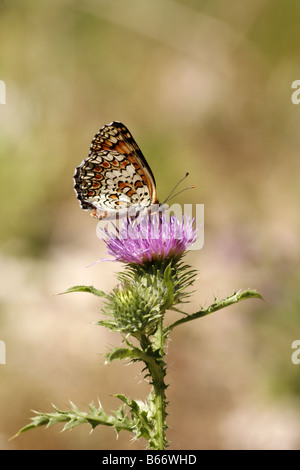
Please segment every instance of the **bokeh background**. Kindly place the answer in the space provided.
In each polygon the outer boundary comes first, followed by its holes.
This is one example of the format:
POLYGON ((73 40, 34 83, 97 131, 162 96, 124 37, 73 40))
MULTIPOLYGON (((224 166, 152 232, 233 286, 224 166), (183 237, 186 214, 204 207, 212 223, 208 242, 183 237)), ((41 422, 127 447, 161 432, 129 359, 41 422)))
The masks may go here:
POLYGON ((169 449, 298 449, 300 445, 300 367, 291 363, 292 342, 300 338, 299 195, 300 106, 291 103, 292 82, 300 78, 299 3, 292 0, 254 0, 248 3, 230 0, 104 0, 71 1, 3 0, 0 4, 0 79, 6 83, 6 104, 0 104, 0 201, 1 219, 0 242, 0 339, 6 342, 7 364, 0 366, 0 449, 144 449, 144 442, 131 442, 129 434, 116 435, 110 428, 97 428, 91 436, 88 424, 62 434, 60 426, 32 431, 10 442, 9 438, 28 422, 32 409, 50 412, 52 403, 65 410, 70 399, 85 411, 89 402, 99 400, 107 411, 119 408, 119 401, 111 395, 122 392, 134 398, 145 398, 149 390, 138 366, 115 363, 105 366, 103 354, 122 340, 92 323, 100 318, 100 302, 89 294, 55 295, 76 284, 91 284, 106 291, 115 286, 119 265, 107 263, 86 267, 104 255, 104 245, 96 236, 96 221, 80 209, 73 190, 72 176, 75 167, 87 156, 91 139, 101 126, 116 119, 127 124, 155 173, 159 198, 163 200, 187 170, 196 189, 178 196, 176 203, 205 203, 205 244, 202 250, 189 253, 185 260, 200 271, 195 292, 186 310, 190 313, 241 288, 258 288, 265 301, 252 299, 173 331, 168 351, 169 449))

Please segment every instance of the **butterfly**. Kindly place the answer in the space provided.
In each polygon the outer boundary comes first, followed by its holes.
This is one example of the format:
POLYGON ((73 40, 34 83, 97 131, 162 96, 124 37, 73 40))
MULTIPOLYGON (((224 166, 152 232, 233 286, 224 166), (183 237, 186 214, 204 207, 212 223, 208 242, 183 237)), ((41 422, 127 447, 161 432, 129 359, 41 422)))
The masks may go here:
POLYGON ((139 147, 125 125, 118 121, 114 121, 102 127, 92 140, 89 155, 75 170, 74 179, 74 189, 81 206, 84 210, 92 210, 91 215, 99 219, 115 219, 126 215, 129 208, 150 208, 154 205, 158 204, 155 179, 149 166, 139 147))

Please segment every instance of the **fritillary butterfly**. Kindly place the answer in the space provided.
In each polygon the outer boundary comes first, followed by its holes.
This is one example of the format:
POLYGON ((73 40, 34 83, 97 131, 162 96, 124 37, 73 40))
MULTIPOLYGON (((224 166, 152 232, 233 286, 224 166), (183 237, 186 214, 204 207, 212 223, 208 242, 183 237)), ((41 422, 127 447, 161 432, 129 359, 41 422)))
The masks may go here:
POLYGON ((76 169, 74 176, 74 188, 82 208, 86 210, 92 209, 91 215, 99 219, 113 219, 126 214, 129 207, 148 208, 157 203, 156 188, 154 176, 144 156, 126 126, 119 122, 115 121, 102 127, 92 140, 89 155, 76 169))

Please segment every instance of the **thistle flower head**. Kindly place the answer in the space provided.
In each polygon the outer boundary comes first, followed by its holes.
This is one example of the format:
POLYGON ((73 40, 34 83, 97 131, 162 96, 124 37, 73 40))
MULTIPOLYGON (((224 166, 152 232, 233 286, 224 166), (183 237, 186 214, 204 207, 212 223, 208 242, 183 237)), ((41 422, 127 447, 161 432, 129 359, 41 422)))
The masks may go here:
POLYGON ((103 311, 111 320, 98 323, 108 325, 111 330, 118 331, 122 333, 128 333, 133 335, 137 332, 144 333, 149 332, 161 317, 163 313, 161 309, 163 302, 163 298, 158 296, 156 287, 146 282, 146 278, 139 278, 139 280, 133 280, 130 284, 116 287, 108 296, 103 311))
POLYGON ((148 334, 155 331, 157 325, 166 310, 179 303, 184 302, 189 295, 187 290, 195 280, 196 272, 180 261, 186 251, 197 238, 197 231, 193 227, 193 221, 189 219, 180 221, 175 215, 169 217, 166 213, 156 213, 133 219, 125 219, 121 222, 120 227, 113 232, 104 232, 104 240, 107 248, 106 252, 116 261, 120 261, 127 264, 125 271, 117 276, 121 284, 109 294, 103 310, 108 319, 97 323, 106 326, 112 330, 134 335, 143 333, 148 334))
POLYGON ((137 332, 148 334, 156 328, 157 323, 163 316, 165 311, 176 304, 186 301, 190 294, 187 290, 193 283, 197 273, 188 266, 178 262, 176 267, 171 267, 172 261, 166 266, 160 265, 158 268, 155 264, 145 267, 137 264, 128 266, 123 273, 119 273, 118 278, 120 282, 119 286, 106 296, 106 301, 102 311, 110 319, 98 322, 98 324, 104 325, 110 328, 111 330, 135 335, 137 332))
POLYGON ((165 212, 161 214, 149 214, 145 217, 134 219, 124 219, 121 224, 116 233, 105 232, 104 241, 107 247, 107 252, 114 260, 123 262, 129 264, 138 264, 144 266, 152 262, 161 262, 167 260, 178 260, 195 241, 197 237, 197 231, 193 227, 193 220, 183 218, 180 222, 175 215, 169 217, 165 212))

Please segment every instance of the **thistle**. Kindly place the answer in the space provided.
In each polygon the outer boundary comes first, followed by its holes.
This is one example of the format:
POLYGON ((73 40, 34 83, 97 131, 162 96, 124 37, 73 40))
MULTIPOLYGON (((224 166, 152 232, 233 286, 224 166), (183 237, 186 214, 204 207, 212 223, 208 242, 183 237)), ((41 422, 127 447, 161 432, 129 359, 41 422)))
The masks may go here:
POLYGON ((155 450, 165 449, 168 444, 166 433, 167 429, 167 418, 166 380, 167 366, 165 360, 167 339, 174 328, 180 325, 197 319, 247 298, 256 297, 261 298, 260 294, 253 290, 240 291, 220 301, 216 299, 210 307, 201 309, 193 314, 184 313, 177 307, 186 302, 191 293, 190 289, 196 280, 197 272, 182 261, 184 256, 197 238, 197 229, 193 229, 193 221, 189 219, 180 221, 175 216, 169 217, 165 213, 148 215, 143 218, 125 219, 116 231, 104 231, 104 240, 107 254, 115 261, 125 263, 125 270, 117 276, 119 285, 107 294, 91 286, 77 286, 70 288, 66 292, 87 292, 104 299, 102 307, 103 318, 96 323, 122 335, 123 339, 122 347, 113 348, 106 356, 106 363, 124 359, 142 363, 144 372, 151 386, 150 392, 145 401, 131 399, 121 394, 115 395, 122 403, 119 409, 112 414, 107 414, 100 405, 91 404, 88 411, 82 413, 72 402, 69 410, 62 411, 55 407, 52 413, 36 413, 30 424, 21 429, 18 434, 43 425, 49 426, 58 423, 65 423, 63 430, 70 429, 80 424, 89 423, 93 429, 99 425, 112 426, 118 433, 122 430, 129 431, 135 439, 144 438, 148 448, 155 450), (173 323, 165 324, 165 310, 173 310, 181 313, 182 317, 173 323))
POLYGON ((185 220, 184 216, 180 222, 175 215, 169 217, 165 212, 132 219, 124 219, 120 229, 117 229, 117 236, 110 232, 104 232, 104 238, 107 248, 107 254, 111 255, 114 260, 129 264, 133 266, 140 265, 145 267, 149 264, 166 264, 167 259, 173 262, 178 261, 195 241, 197 237, 197 231, 193 227, 193 221, 189 219, 185 220))

